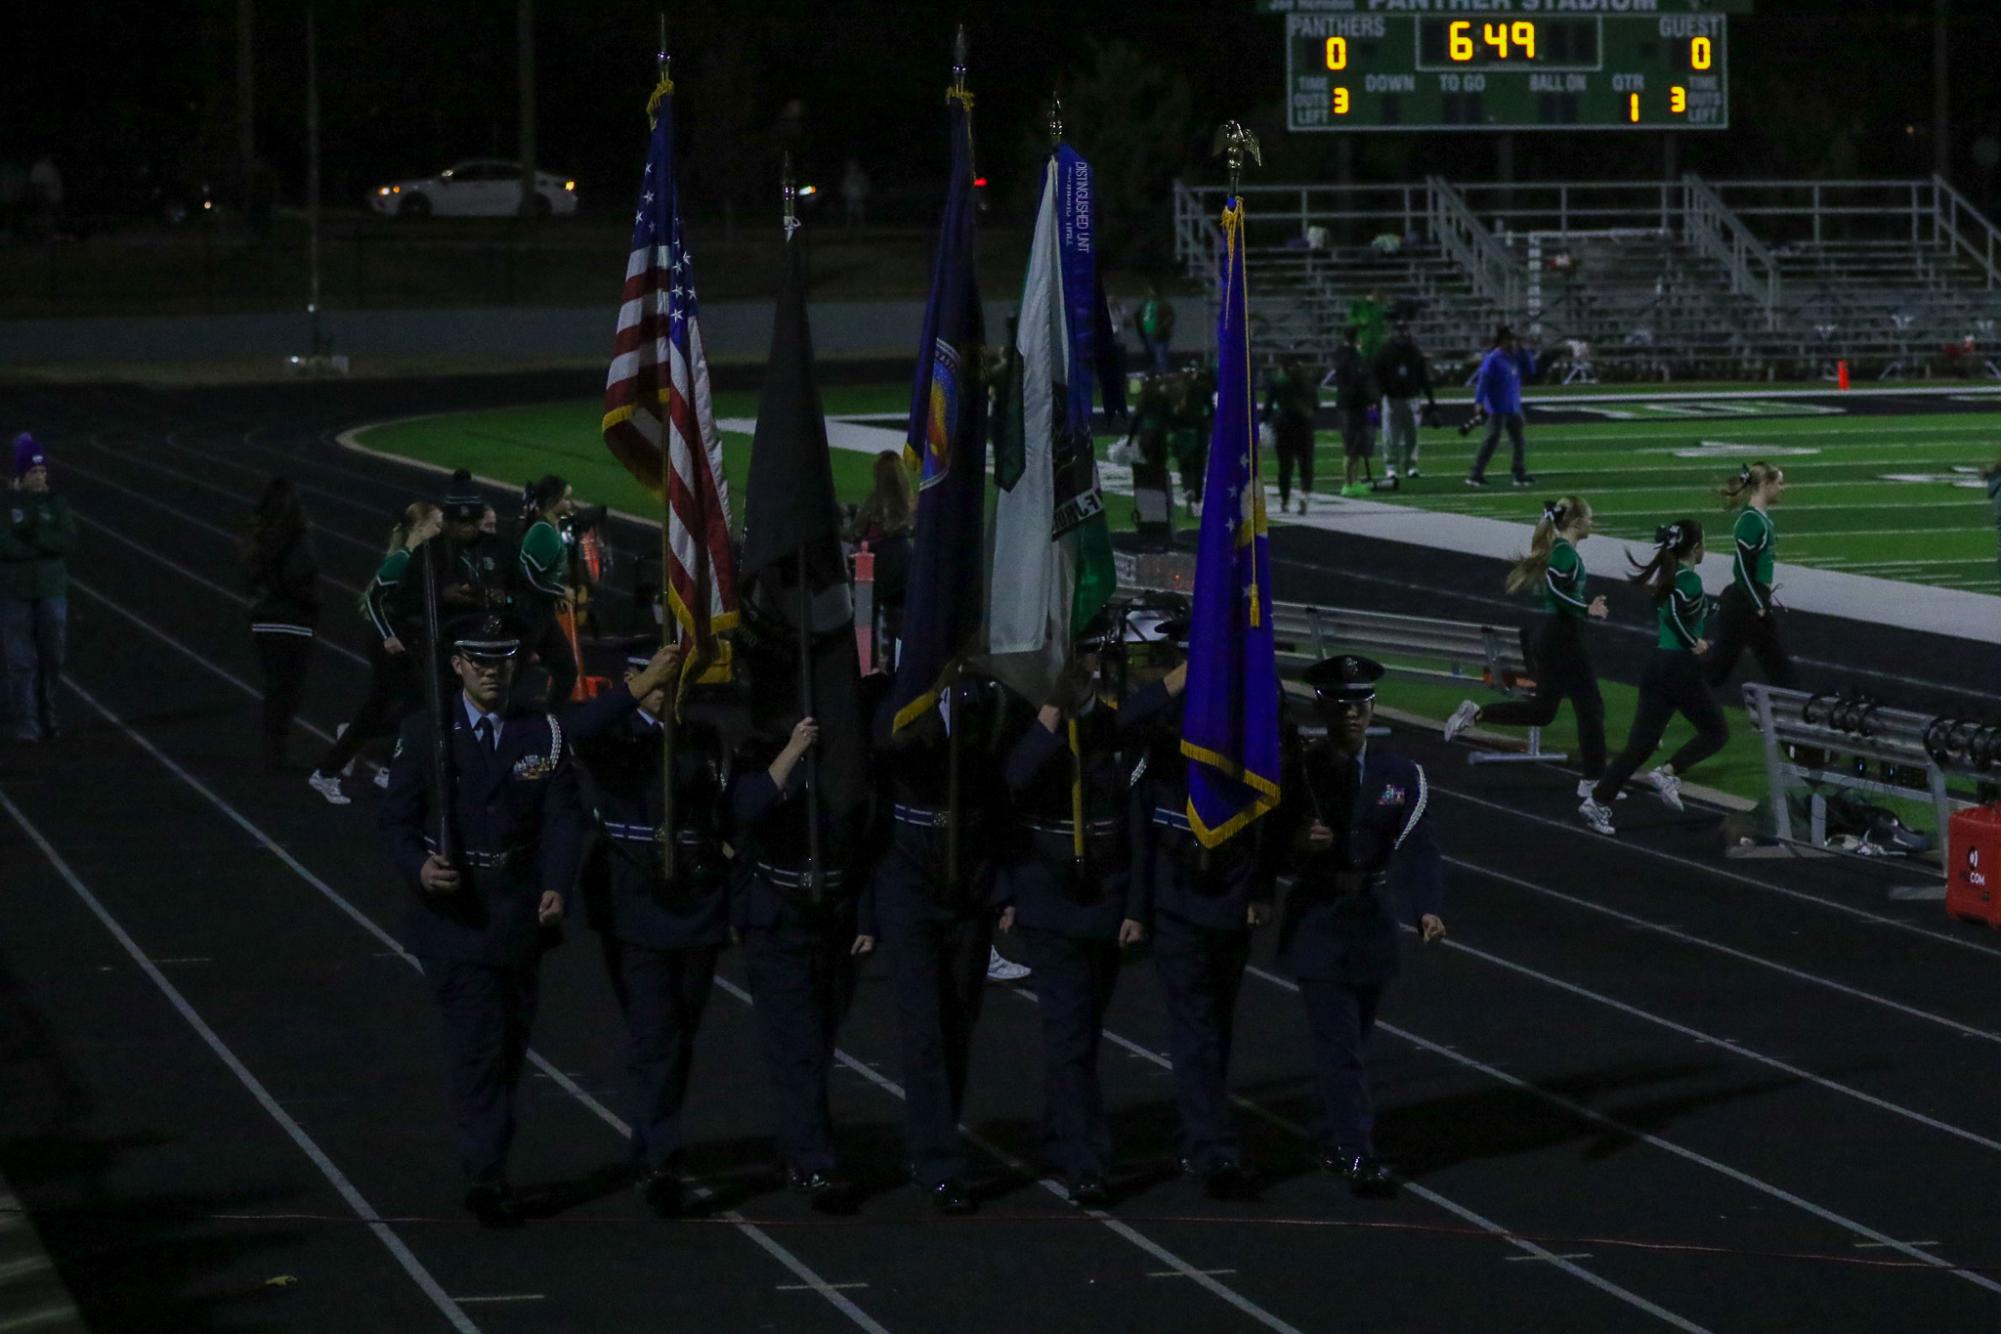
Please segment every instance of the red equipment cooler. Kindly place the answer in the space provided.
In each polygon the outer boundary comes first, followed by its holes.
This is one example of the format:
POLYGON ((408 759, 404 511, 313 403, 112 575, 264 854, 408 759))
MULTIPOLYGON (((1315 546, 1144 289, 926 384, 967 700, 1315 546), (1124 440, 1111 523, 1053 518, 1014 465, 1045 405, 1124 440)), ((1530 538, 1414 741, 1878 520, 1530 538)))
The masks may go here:
POLYGON ((2001 803, 1961 810, 1951 815, 1949 830, 1950 861, 1946 902, 1949 915, 1964 920, 1981 922, 2001 928, 2001 803))

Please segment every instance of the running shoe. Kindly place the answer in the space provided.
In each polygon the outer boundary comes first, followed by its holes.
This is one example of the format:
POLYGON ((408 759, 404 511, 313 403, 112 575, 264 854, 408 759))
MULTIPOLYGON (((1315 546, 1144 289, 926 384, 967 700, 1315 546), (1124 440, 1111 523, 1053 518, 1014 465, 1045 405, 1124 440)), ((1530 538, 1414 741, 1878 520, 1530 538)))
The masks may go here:
POLYGON ((1407 469, 1406 476, 1414 481, 1420 477, 1420 469, 1414 464, 1407 469))
POLYGON ((1525 488, 1535 485, 1537 480, 1533 475, 1525 474, 1513 477, 1513 485, 1519 488, 1525 488))
POLYGON ((1489 485, 1488 481, 1483 477, 1475 476, 1468 476, 1465 480, 1465 485, 1476 488, 1484 488, 1489 485))
POLYGON ((1675 811, 1682 811, 1684 806, 1680 793, 1681 784, 1677 776, 1662 767, 1649 771, 1647 778, 1661 801, 1675 811))
POLYGON ((1580 815, 1592 831, 1609 837, 1617 834, 1611 819, 1611 811, 1592 797, 1588 797, 1577 807, 1580 815))
MULTIPOLYGON (((1583 778, 1578 781, 1576 795, 1581 799, 1588 799, 1593 797, 1598 780, 1583 778)), ((1622 788, 1614 800, 1626 800, 1627 792, 1622 788)))
POLYGON ((326 775, 315 770, 309 776, 309 785, 330 804, 340 806, 351 804, 351 800, 343 791, 339 777, 334 775, 326 775))
POLYGON ((997 949, 990 947, 990 957, 986 975, 990 981, 1003 982, 1017 981, 1027 977, 1032 973, 1032 969, 1007 959, 999 953, 997 949))
POLYGON ((1462 701, 1445 723, 1443 734, 1443 740, 1448 743, 1454 741, 1463 731, 1477 720, 1480 707, 1471 699, 1462 701))
POLYGON ((372 781, 375 787, 385 791, 389 788, 390 781, 390 771, 388 767, 377 765, 374 769, 372 781))

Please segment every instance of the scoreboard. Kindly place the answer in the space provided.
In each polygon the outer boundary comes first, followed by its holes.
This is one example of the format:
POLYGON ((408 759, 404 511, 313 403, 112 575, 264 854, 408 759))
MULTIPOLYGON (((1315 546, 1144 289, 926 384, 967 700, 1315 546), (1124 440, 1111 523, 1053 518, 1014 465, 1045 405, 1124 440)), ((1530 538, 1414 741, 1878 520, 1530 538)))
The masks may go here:
POLYGON ((1265 0, 1266 11, 1283 13, 1286 27, 1288 128, 1294 131, 1724 129, 1728 126, 1728 17, 1698 0, 1297 0, 1265 0))

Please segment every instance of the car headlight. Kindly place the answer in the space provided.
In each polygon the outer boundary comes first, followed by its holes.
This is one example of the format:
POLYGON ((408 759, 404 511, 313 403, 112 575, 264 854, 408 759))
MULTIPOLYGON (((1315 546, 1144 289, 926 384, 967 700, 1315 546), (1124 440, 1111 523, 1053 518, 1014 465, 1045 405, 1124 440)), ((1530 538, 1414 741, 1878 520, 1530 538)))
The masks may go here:
POLYGON ((576 184, 574 180, 566 180, 563 185, 563 189, 567 192, 574 192, 576 188, 576 184))
POLYGON ((390 187, 378 187, 378 194, 382 196, 388 196, 391 192, 390 187))

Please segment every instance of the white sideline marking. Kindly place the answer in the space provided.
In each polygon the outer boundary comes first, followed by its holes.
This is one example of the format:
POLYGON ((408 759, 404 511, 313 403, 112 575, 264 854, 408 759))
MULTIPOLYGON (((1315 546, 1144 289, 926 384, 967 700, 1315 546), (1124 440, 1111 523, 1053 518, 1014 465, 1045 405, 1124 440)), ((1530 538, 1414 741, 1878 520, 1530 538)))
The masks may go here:
MULTIPOLYGON (((81 687, 74 679, 65 677, 63 684, 114 726, 286 865, 291 871, 420 974, 422 965, 394 937, 299 861, 278 842, 81 687)), ((810 1266, 734 1209, 718 1215, 778 1261, 869 1334, 888 1334, 887 1330, 843 1295, 833 1290, 810 1266)), ((623 1137, 630 1135, 630 1126, 531 1048, 527 1059, 623 1137)), ((697 1185, 692 1192, 699 1198, 710 1198, 713 1193, 697 1185)), ((148 625, 160 638, 181 647, 170 637, 148 625)), ((203 660, 205 664, 239 686, 243 685, 203 660)), ((2 792, 0 801, 13 808, 2 792)))
MULTIPOLYGON (((49 841, 4 791, 0 791, 0 803, 91 913, 95 916, 188 1024, 320 1172, 454 1328, 464 1334, 477 1334, 477 1327, 342 1172, 290 1114, 286 1112, 73 871, 49 841)), ((102 713, 102 708, 71 681, 64 682, 102 713)))
MULTIPOLYGON (((1102 1210, 1082 1209, 1083 1213, 1172 1269, 1174 1273, 1188 1278, 1264 1326, 1281 1334, 1302 1334, 1295 1327, 1102 1210)), ((1012 1170, 1036 1180, 1041 1187, 1067 1202, 1065 1190, 1050 1180, 1038 1176, 1029 1165, 962 1123, 958 1128, 967 1141, 1012 1170)), ((863 1076, 869 1082, 900 1101, 908 1100, 901 1085, 872 1069, 838 1046, 834 1051, 837 1062, 863 1076)), ((755 1007, 754 997, 728 979, 718 975, 713 984, 748 1007, 755 1007)))

